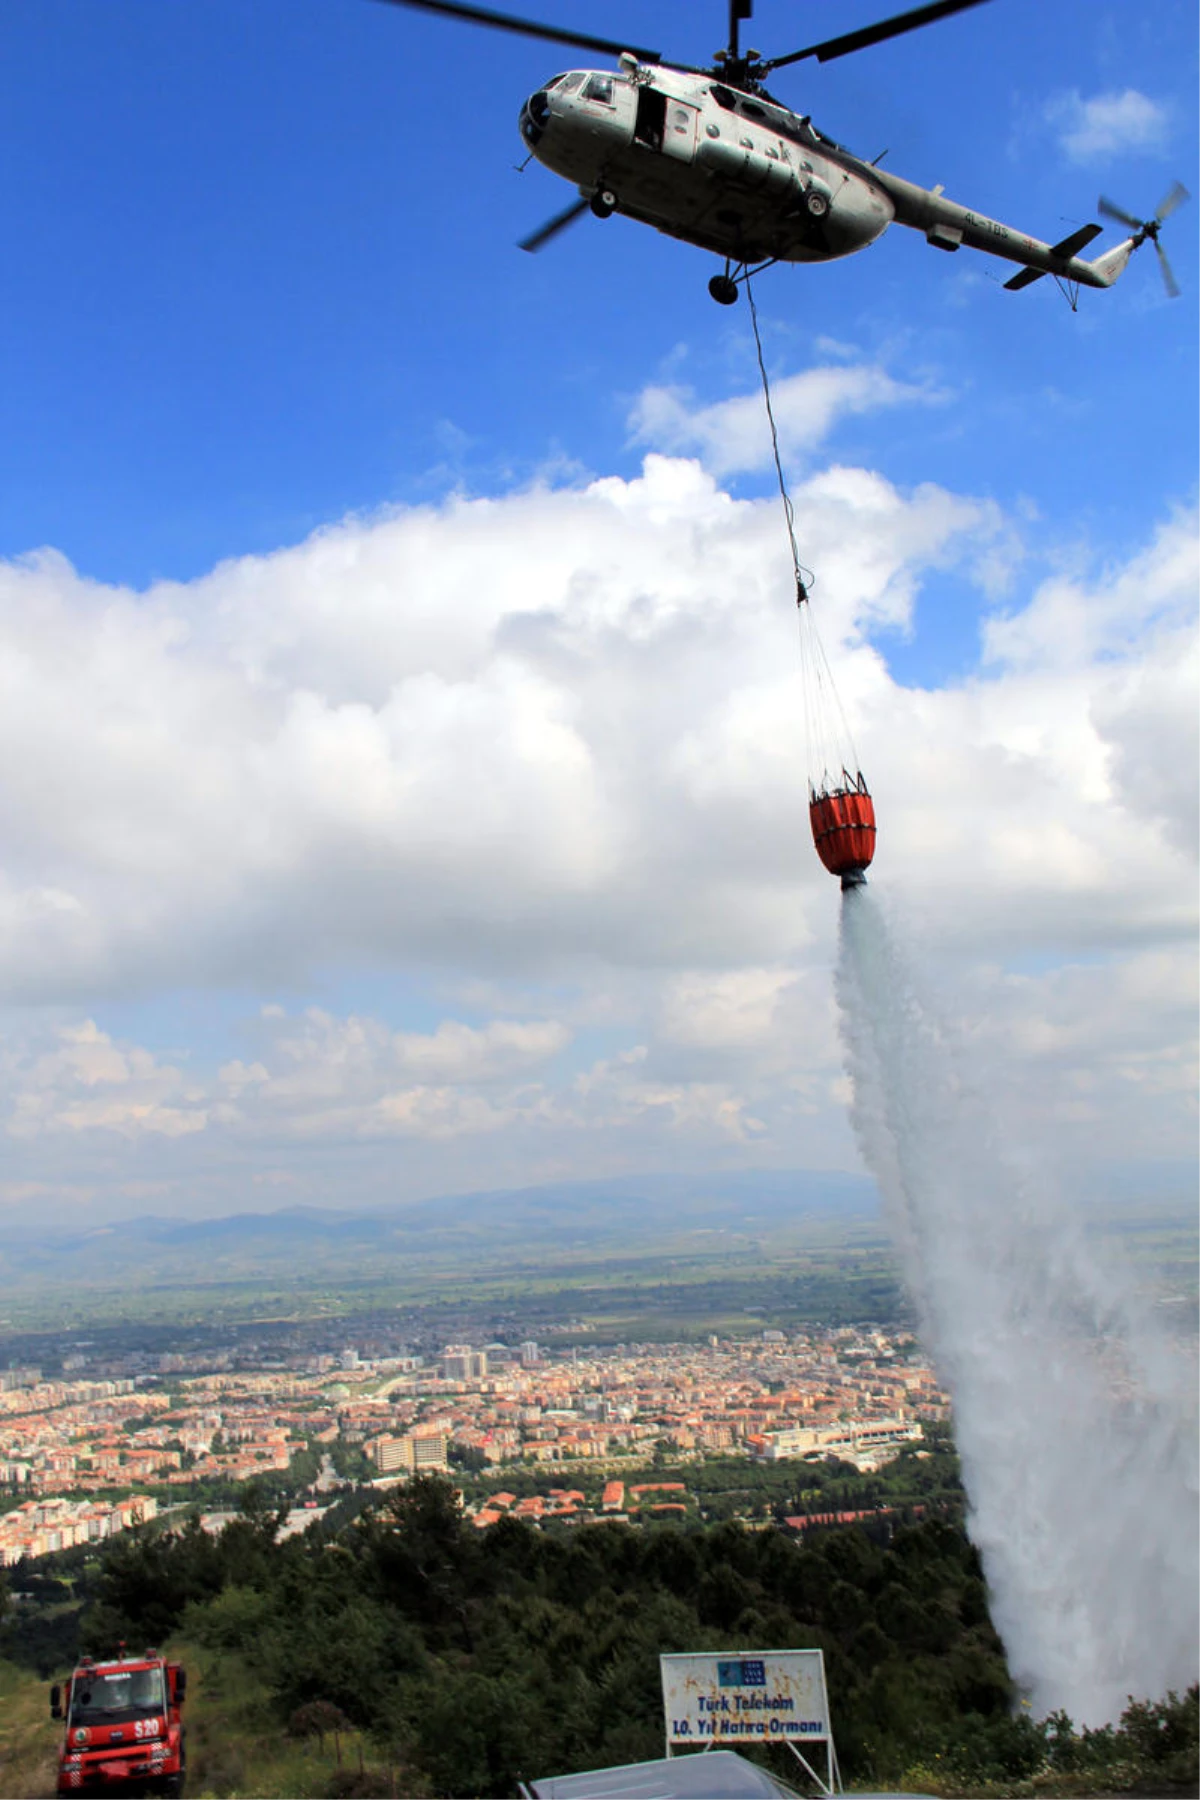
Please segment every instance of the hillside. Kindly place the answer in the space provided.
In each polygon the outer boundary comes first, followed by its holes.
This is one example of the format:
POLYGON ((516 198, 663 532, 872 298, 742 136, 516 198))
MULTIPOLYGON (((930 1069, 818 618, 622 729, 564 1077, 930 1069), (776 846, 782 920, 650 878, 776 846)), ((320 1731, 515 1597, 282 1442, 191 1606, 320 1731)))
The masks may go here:
POLYGON ((780 1170, 701 1177, 654 1175, 447 1196, 368 1211, 301 1207, 200 1219, 145 1216, 78 1229, 62 1226, 8 1233, 0 1255, 0 1281, 6 1287, 37 1279, 55 1283, 132 1276, 141 1284, 194 1278, 201 1263, 208 1279, 272 1275, 318 1255, 326 1267, 352 1269, 383 1257, 428 1266, 448 1260, 463 1266, 498 1257, 519 1267, 532 1258, 540 1268, 556 1257, 623 1253, 676 1242, 703 1248, 699 1240, 719 1234, 745 1250, 817 1216, 849 1222, 876 1217, 875 1187, 866 1177, 828 1172, 780 1170))
MULTIPOLYGON (((663 1741, 657 1659, 663 1650, 814 1647, 824 1650, 841 1765, 848 1785, 892 1785, 949 1793, 1195 1792, 1196 1695, 1131 1708, 1121 1730, 1076 1734, 1062 1717, 1039 1724, 1017 1706, 973 1548, 951 1516, 818 1532, 802 1540, 738 1524, 536 1530, 507 1519, 482 1532, 463 1520, 448 1485, 421 1479, 350 1523, 279 1542, 275 1514, 251 1510, 214 1539, 193 1525, 176 1535, 115 1542, 92 1582, 83 1638, 98 1651, 118 1641, 170 1643, 189 1665, 190 1790, 193 1795, 381 1793, 503 1796, 531 1777, 658 1756, 663 1741)), ((50 1746, 44 1682, 9 1676, 12 1701, 0 1716, 0 1792, 42 1792, 50 1746)))
MULTIPOLYGON (((300 1800, 348 1791, 416 1794, 416 1788, 399 1786, 401 1771, 373 1761, 374 1748, 363 1734, 349 1729, 297 1737, 281 1731, 255 1659, 230 1652, 214 1653, 177 1637, 166 1646, 169 1655, 187 1666, 188 1796, 254 1795, 269 1799, 292 1796, 300 1800)), ((36 1800, 54 1795, 56 1763, 62 1727, 49 1716, 47 1683, 29 1672, 0 1661, 0 1796, 36 1800)))

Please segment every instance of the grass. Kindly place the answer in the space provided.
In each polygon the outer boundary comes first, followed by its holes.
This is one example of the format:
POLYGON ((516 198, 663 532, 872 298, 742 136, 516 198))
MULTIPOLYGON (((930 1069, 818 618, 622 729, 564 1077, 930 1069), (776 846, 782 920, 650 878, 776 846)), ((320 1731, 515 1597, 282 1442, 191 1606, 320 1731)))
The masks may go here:
MULTIPOLYGON (((418 1793, 407 1770, 388 1762, 386 1753, 355 1730, 304 1739, 289 1738, 270 1709, 265 1689, 248 1660, 228 1652, 217 1654, 175 1641, 166 1653, 187 1667, 189 1684, 185 1711, 188 1751, 187 1800, 292 1797, 298 1800, 343 1794, 383 1795, 418 1793)), ((5 1800, 36 1800, 54 1795, 62 1726, 49 1716, 49 1683, 10 1663, 0 1661, 0 1796, 5 1800)))
POLYGON ((49 1711, 49 1684, 13 1664, 0 1661, 0 1795, 20 1797, 54 1796, 61 1723, 51 1719, 49 1711))
MULTIPOLYGON (((264 1688, 245 1659, 228 1652, 216 1653, 176 1643, 171 1653, 187 1665, 189 1685, 186 1707, 188 1730, 188 1769, 187 1790, 188 1796, 280 1795, 313 1796, 330 1794, 338 1766, 334 1745, 328 1741, 323 1753, 317 1740, 294 1742, 286 1737, 270 1713, 264 1688)), ((340 1746, 344 1760, 350 1745, 340 1746)))
POLYGON ((1001 1781, 972 1781, 942 1773, 924 1764, 907 1769, 900 1786, 904 1794, 929 1796, 933 1800, 1097 1800, 1097 1796, 1145 1796, 1160 1800, 1186 1800, 1197 1792, 1193 1783, 1183 1788, 1134 1765, 1116 1765, 1104 1770, 1044 1771, 1030 1778, 1001 1781))

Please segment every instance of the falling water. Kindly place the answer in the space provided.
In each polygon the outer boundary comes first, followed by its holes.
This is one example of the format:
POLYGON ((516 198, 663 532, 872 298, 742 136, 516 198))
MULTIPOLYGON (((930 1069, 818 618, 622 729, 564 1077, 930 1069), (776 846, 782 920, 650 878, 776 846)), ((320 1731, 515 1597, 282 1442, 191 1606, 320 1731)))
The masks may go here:
POLYGON ((859 888, 844 895, 838 985, 845 1053, 854 1088, 853 1119, 861 1148, 879 1183, 929 1349, 952 1398, 969 1508, 969 1530, 982 1555, 993 1611, 1014 1676, 1039 1717, 1058 1707, 1091 1726, 1117 1718, 1130 1695, 1154 1699, 1197 1680, 1197 1476, 1194 1414, 1176 1357, 1113 1272, 1088 1248, 1074 1219, 1022 1171, 970 1073, 966 1051, 919 986, 874 895, 859 888))

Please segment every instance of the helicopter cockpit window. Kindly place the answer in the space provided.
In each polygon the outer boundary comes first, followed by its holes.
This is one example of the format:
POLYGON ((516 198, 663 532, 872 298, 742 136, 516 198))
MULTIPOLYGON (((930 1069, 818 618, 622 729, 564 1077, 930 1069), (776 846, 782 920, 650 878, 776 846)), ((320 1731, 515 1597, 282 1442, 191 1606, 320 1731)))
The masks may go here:
POLYGON ((583 99, 601 102, 609 105, 613 105, 613 79, 607 76, 593 75, 588 80, 583 93, 583 99))
POLYGON ((583 73, 574 73, 559 78, 558 84, 562 93, 572 92, 579 87, 584 78, 583 73))

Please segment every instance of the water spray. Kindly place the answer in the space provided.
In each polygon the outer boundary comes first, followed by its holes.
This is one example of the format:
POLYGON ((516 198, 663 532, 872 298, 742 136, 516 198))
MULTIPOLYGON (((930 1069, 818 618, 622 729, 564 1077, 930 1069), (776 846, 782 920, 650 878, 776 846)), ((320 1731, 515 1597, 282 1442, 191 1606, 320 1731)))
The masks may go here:
POLYGON ((862 1152, 878 1183, 927 1346, 952 1397, 973 1541, 981 1554, 996 1623, 1015 1679, 1039 1717, 1059 1708, 1092 1728, 1117 1719, 1130 1696, 1155 1699, 1194 1683, 1197 1671, 1198 1511, 1195 1407, 1185 1364, 1141 1309, 1122 1278, 1096 1255, 1073 1214, 1019 1168, 966 1049, 919 981, 875 897, 863 889, 844 894, 837 985, 846 1063, 855 1088, 851 1116, 862 1152))
POLYGON ((1183 1368, 1116 1274, 1096 1258, 1075 1217, 1019 1168, 963 1045, 918 980, 864 879, 876 845, 873 805, 811 612, 812 575, 800 561, 751 286, 746 286, 796 586, 809 770, 810 820, 818 855, 843 886, 838 992, 846 1064, 853 1083, 852 1122, 865 1160, 874 1175, 920 1317, 922 1337, 952 1398, 972 1539, 980 1552, 996 1621, 1015 1681, 1039 1716, 1061 1709, 1090 1728, 1116 1720, 1130 1697, 1155 1699, 1195 1682, 1198 1662, 1197 1600, 1200 1572, 1195 1406, 1183 1368))

